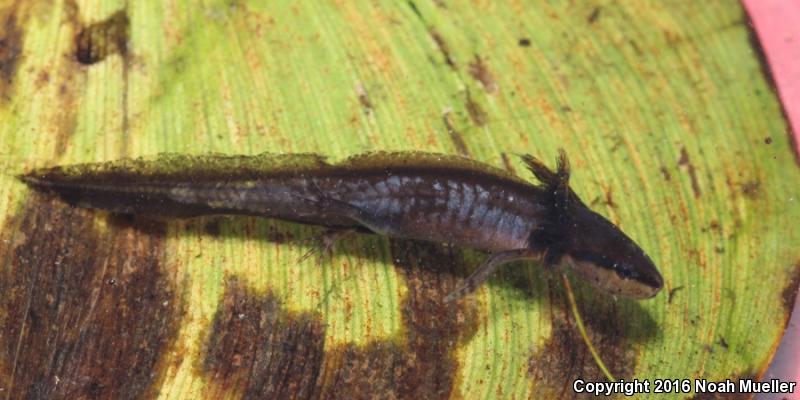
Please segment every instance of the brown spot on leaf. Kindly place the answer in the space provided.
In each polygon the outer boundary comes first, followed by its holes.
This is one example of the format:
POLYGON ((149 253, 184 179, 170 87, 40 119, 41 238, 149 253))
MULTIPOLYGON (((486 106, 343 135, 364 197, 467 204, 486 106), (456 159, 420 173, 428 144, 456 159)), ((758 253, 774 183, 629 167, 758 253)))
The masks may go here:
POLYGON ((163 372, 162 357, 176 337, 182 310, 173 282, 162 270, 164 226, 156 223, 112 224, 104 232, 97 231, 92 211, 74 208, 48 196, 34 195, 5 226, 0 251, 0 291, 3 295, 0 310, 0 383, 10 398, 137 398, 154 396, 163 372))
POLYGON ((601 9, 601 7, 597 6, 595 6, 590 14, 587 19, 587 23, 591 24, 595 23, 598 19, 600 15, 601 9))
MULTIPOLYGON (((82 64, 100 61, 99 56, 106 56, 114 52, 120 52, 124 58, 127 54, 127 17, 124 11, 118 11, 103 21, 87 26, 82 21, 79 4, 74 0, 65 0, 63 4, 63 23, 68 25, 73 32, 77 32, 73 39, 75 47, 69 51, 78 63, 59 63, 56 68, 50 71, 50 84, 58 87, 57 95, 53 100, 57 102, 51 108, 63 111, 52 113, 49 131, 54 133, 54 153, 60 154, 65 152, 77 128, 78 120, 78 113, 73 111, 80 108, 80 102, 84 100, 82 94, 86 84, 86 70, 82 64), (124 33, 124 37, 118 37, 124 33)), ((126 137, 128 129, 128 78, 129 62, 124 62, 122 70, 122 98, 120 114, 122 119, 119 133, 126 137)), ((127 141, 122 139, 120 151, 124 154, 127 141)))
POLYGON ((482 86, 487 93, 492 94, 497 93, 499 88, 495 79, 483 59, 479 56, 475 55, 473 62, 468 65, 468 70, 471 76, 476 80, 481 83, 482 86))
POLYGON ((457 65, 452 57, 451 52, 449 46, 440 33, 433 28, 429 28, 429 33, 431 37, 437 46, 437 47, 442 54, 448 66, 450 66, 453 70, 457 70, 457 65))
POLYGON ((41 89, 47 85, 50 81, 50 75, 48 71, 44 70, 41 70, 37 76, 35 81, 35 85, 37 89, 41 89))
POLYGON ((644 54, 644 52, 639 46, 635 40, 631 39, 630 38, 629 43, 631 47, 637 55, 641 55, 640 56, 644 54))
POLYGON ((788 321, 794 306, 797 297, 798 289, 800 286, 800 260, 798 260, 790 272, 787 283, 782 292, 782 305, 786 315, 786 320, 788 321))
POLYGON ((421 13, 416 5, 414 1, 408 0, 407 3, 407 4, 411 9, 414 14, 421 20, 423 20, 422 14, 421 13))
POLYGON ((320 373, 323 357, 324 327, 319 316, 311 313, 294 313, 284 310, 279 300, 270 293, 259 294, 254 293, 236 278, 229 278, 226 283, 225 292, 214 316, 213 323, 204 353, 202 372, 219 385, 205 394, 209 398, 224 397, 226 393, 232 392, 245 398, 309 398, 313 393, 315 383, 320 373))
POLYGON ((458 251, 428 243, 391 240, 391 253, 396 267, 405 278, 408 286, 408 293, 402 304, 402 315, 406 331, 406 353, 408 358, 400 375, 399 398, 452 398, 458 365, 455 354, 456 346, 472 337, 478 329, 478 315, 470 297, 451 303, 444 303, 444 297, 456 288, 457 282, 453 273, 466 269, 458 251))
POLYGON ((12 86, 13 80, 16 73, 18 64, 22 57, 24 32, 18 24, 17 17, 12 11, 5 15, 0 11, 0 95, 4 101, 10 100, 9 90, 12 86))
POLYGON ((678 166, 684 167, 687 169, 691 182, 691 186, 695 197, 698 198, 701 196, 701 188, 700 188, 695 167, 691 162, 687 151, 685 147, 681 147, 680 156, 678 162, 678 166))
POLYGON ((666 181, 670 181, 671 180, 671 176, 669 172, 666 167, 662 166, 660 167, 660 171, 664 180, 666 181))
POLYGON ((610 187, 606 188, 604 188, 604 195, 605 199, 604 203, 609 207, 613 208, 617 208, 617 204, 614 202, 613 197, 613 189, 610 187))
POLYGON ((764 139, 764 143, 768 145, 771 144, 772 144, 773 140, 770 136, 768 136, 764 139))
POLYGON ((349 400, 362 399, 376 399, 409 398, 400 394, 403 387, 408 388, 408 383, 403 380, 409 365, 410 360, 401 345, 390 342, 378 341, 362 347, 350 344, 339 346, 327 352, 325 356, 326 360, 324 381, 320 398, 349 400))
POLYGON ((75 38, 76 49, 75 52, 76 58, 80 63, 88 65, 94 64, 103 60, 109 55, 114 54, 119 54, 124 56, 127 52, 127 44, 129 36, 129 19, 125 10, 119 10, 106 19, 87 26, 81 29, 75 38))
POLYGON ((455 287, 454 271, 463 267, 460 257, 437 245, 405 241, 391 241, 391 251, 397 267, 407 280, 409 291, 401 306, 405 334, 398 340, 376 341, 363 346, 343 344, 323 353, 324 328, 318 315, 307 313, 292 313, 283 309, 277 299, 269 294, 256 294, 234 278, 227 280, 225 293, 216 312, 206 348, 202 371, 218 383, 217 391, 206 395, 213 398, 232 393, 247 398, 304 398, 351 399, 392 398, 448 398, 454 390, 457 361, 454 352, 458 344, 469 339, 477 331, 478 321, 477 312, 468 299, 446 305, 442 298, 455 287))
POLYGON ((505 169, 509 172, 513 174, 516 174, 515 168, 513 166, 508 156, 508 153, 504 152, 501 152, 501 157, 504 168, 505 169))
POLYGON ((532 44, 531 43, 530 39, 526 38, 520 38, 518 41, 518 45, 522 47, 528 47, 532 44))
POLYGON ((460 132, 456 130, 452 122, 452 118, 453 112, 447 111, 442 115, 443 122, 447 131, 456 150, 461 156, 469 157, 470 153, 468 148, 460 132))
POLYGON ((741 184, 741 188, 742 194, 746 197, 750 199, 756 199, 760 192, 760 180, 752 180, 741 184))
MULTIPOLYGON (((557 398, 561 399, 584 398, 593 398, 592 394, 578 394, 573 391, 571 383, 578 378, 588 381, 605 381, 605 376, 595 362, 579 332, 564 292, 553 292, 551 315, 553 326, 552 334, 544 346, 536 350, 529 360, 529 375, 536 383, 533 398, 557 398)), ((591 299, 587 296, 578 296, 576 300, 586 327, 587 334, 611 373, 618 379, 628 379, 632 376, 636 366, 636 354, 637 344, 655 334, 658 328, 641 310, 633 310, 614 300, 609 296, 597 297, 595 292, 591 299)))
POLYGON ((710 221, 708 226, 701 228, 702 233, 703 232, 707 232, 712 231, 722 235, 723 232, 722 227, 719 222, 718 220, 714 219, 710 221))
POLYGON ((480 105, 479 103, 475 102, 473 98, 468 93, 465 106, 469 116, 471 120, 475 125, 479 126, 483 126, 487 123, 488 117, 486 113, 480 105))
POLYGON ((359 82, 356 86, 356 91, 358 98, 358 100, 364 112, 368 117, 374 114, 374 108, 373 104, 365 87, 359 82))

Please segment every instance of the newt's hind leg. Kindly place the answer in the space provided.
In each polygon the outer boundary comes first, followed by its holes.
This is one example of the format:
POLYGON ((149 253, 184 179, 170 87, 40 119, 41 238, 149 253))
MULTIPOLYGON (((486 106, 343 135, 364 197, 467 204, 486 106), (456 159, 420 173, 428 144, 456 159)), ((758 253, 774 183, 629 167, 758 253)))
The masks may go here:
POLYGON ((398 232, 393 221, 379 217, 367 211, 349 203, 337 200, 327 200, 326 208, 329 212, 348 217, 362 226, 379 235, 386 236, 398 236, 398 232))
POLYGON ((299 263, 304 261, 315 254, 325 257, 331 257, 337 243, 343 238, 355 233, 356 229, 346 228, 332 228, 318 235, 316 235, 304 241, 310 246, 309 250, 300 257, 297 261, 299 263))
POLYGON ((451 302, 473 292, 479 287, 502 265, 513 261, 539 258, 534 252, 528 249, 520 249, 516 250, 504 251, 491 254, 476 270, 459 285, 459 287, 445 297, 444 302, 451 302))
POLYGON ((309 195, 298 195, 301 201, 309 202, 314 204, 318 207, 320 212, 348 218, 362 227, 377 234, 385 236, 394 236, 398 233, 393 221, 377 216, 359 207, 348 202, 336 199, 326 194, 317 186, 315 182, 312 182, 309 195))

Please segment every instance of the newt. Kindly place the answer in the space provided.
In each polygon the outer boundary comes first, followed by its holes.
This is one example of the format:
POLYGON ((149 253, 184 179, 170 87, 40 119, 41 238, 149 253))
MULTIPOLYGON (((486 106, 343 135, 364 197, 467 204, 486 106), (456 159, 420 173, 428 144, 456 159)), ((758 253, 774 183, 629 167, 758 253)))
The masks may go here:
POLYGON ((175 217, 186 217, 217 214, 245 214, 342 229, 354 229, 391 237, 438 242, 478 249, 489 253, 485 261, 445 299, 453 301, 476 290, 502 265, 516 260, 539 260, 545 268, 566 267, 598 288, 611 294, 637 299, 652 298, 662 289, 663 279, 653 262, 636 243, 605 218, 588 207, 569 186, 570 170, 566 154, 561 151, 555 172, 530 154, 520 158, 540 183, 534 184, 498 168, 457 156, 412 152, 379 152, 354 156, 339 163, 328 163, 324 157, 311 154, 240 156, 162 156, 149 160, 127 160, 37 169, 18 177, 35 190, 53 192, 72 205, 120 213, 175 217))

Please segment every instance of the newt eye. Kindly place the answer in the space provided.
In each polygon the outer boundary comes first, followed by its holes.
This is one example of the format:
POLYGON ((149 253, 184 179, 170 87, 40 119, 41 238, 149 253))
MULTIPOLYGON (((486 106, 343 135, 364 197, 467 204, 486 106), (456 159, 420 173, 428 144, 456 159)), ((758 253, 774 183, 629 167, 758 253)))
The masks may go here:
POLYGON ((616 271, 621 277, 630 279, 635 277, 635 270, 630 264, 626 263, 614 263, 611 268, 616 271))
POLYGON ((582 258, 571 255, 565 256, 566 264, 577 274, 599 288, 613 294, 632 298, 643 299, 652 297, 657 294, 663 285, 662 279, 656 270, 648 265, 636 265, 624 262, 601 262, 607 260, 602 257, 586 258, 584 253, 582 258))

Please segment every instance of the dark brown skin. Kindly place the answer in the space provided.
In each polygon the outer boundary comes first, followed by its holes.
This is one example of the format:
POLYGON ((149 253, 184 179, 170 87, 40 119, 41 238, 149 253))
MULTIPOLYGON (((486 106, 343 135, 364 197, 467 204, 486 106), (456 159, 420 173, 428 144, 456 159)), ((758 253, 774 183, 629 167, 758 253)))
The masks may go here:
POLYGON ((41 169, 19 177, 34 189, 55 192, 71 204, 121 213, 182 217, 216 214, 248 214, 344 229, 365 230, 387 236, 447 243, 488 251, 491 255, 447 300, 454 300, 475 290, 501 265, 514 260, 541 259, 546 266, 566 265, 598 287, 613 294, 640 299, 655 296, 663 285, 663 279, 652 262, 634 242, 606 219, 588 208, 568 186, 569 172, 565 154, 561 154, 558 170, 554 172, 529 155, 522 159, 542 184, 534 185, 501 170, 460 157, 420 153, 372 153, 351 158, 333 166, 317 155, 297 155, 241 157, 219 156, 167 156, 150 161, 132 160, 41 169))

